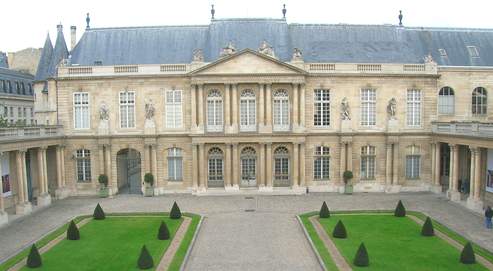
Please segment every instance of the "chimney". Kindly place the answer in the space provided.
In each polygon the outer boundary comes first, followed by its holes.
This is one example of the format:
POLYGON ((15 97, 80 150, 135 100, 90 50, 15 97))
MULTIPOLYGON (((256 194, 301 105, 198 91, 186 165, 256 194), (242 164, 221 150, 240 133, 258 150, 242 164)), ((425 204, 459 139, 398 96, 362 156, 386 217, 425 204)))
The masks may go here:
POLYGON ((76 44, 76 26, 72 26, 70 27, 71 37, 71 51, 73 50, 76 44))

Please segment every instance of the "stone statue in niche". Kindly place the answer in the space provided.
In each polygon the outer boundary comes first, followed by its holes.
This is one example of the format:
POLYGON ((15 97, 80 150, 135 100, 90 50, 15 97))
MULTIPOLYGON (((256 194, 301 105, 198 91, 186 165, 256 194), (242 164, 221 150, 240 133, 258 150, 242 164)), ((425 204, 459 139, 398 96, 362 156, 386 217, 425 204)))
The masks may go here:
POLYGON ((204 58, 202 49, 195 49, 193 52, 193 62, 204 62, 204 58))
POLYGON ((264 40, 261 44, 258 50, 258 52, 262 53, 263 54, 268 55, 272 57, 276 57, 275 56, 273 47, 264 40))
POLYGON ((303 61, 302 53, 300 49, 298 48, 294 48, 293 50, 292 61, 294 62, 299 61, 297 62, 303 61))
POLYGON ((154 115, 155 113, 155 109, 153 103, 151 99, 147 99, 145 105, 145 116, 146 120, 153 120, 154 115))
POLYGON ((344 120, 350 120, 350 108, 349 103, 346 97, 344 97, 341 103, 341 119, 344 120))
POLYGON ((222 50, 220 54, 221 57, 231 55, 235 53, 236 53, 236 49, 231 41, 230 41, 226 47, 222 48, 222 50))
POLYGON ((397 103, 395 99, 396 98, 391 98, 388 103, 387 110, 388 116, 389 114, 389 119, 396 119, 396 109, 397 103))
POLYGON ((99 116, 101 121, 105 121, 109 120, 109 109, 105 102, 103 101, 100 106, 99 112, 99 116))

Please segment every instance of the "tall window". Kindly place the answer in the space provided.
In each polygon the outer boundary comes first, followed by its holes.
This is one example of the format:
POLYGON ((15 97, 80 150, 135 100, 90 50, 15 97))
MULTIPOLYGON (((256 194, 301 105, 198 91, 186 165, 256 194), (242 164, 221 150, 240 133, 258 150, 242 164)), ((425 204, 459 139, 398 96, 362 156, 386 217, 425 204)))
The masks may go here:
POLYGON ((472 95, 472 114, 479 115, 483 115, 487 113, 487 92, 485 88, 481 87, 478 87, 473 90, 472 95))
POLYGON ((406 178, 409 179, 419 179, 420 175, 420 159, 421 157, 419 153, 419 148, 416 146, 412 145, 407 148, 406 161, 406 178))
POLYGON ((314 126, 321 127, 325 127, 330 126, 330 90, 326 89, 316 89, 314 92, 314 126))
POLYGON ((182 150, 179 148, 171 148, 169 149, 168 150, 168 181, 181 181, 182 179, 182 150))
POLYGON ((283 146, 276 148, 274 152, 274 185, 277 186, 289 186, 289 152, 287 148, 283 146))
POLYGON ((454 90, 450 87, 444 87, 439 90, 438 104, 438 110, 439 114, 454 114, 455 108, 455 101, 454 90))
POLYGON ((73 94, 74 96, 73 102, 74 110, 73 109, 74 115, 74 128, 77 129, 88 129, 90 124, 90 117, 89 98, 89 94, 85 92, 77 92, 73 94))
POLYGON ((375 147, 373 146, 363 146, 361 149, 361 179, 364 180, 370 180, 375 179, 375 171, 376 167, 375 162, 375 147))
POLYGON ((77 181, 80 182, 87 182, 91 181, 91 168, 90 151, 86 149, 81 149, 76 151, 76 159, 77 177, 77 181))
POLYGON ((376 90, 374 89, 361 89, 361 125, 364 126, 372 126, 376 125, 376 90))
POLYGON ((120 124, 121 128, 134 128, 135 126, 135 92, 133 91, 123 91, 125 92, 120 92, 120 124))
POLYGON ((314 179, 317 180, 328 180, 330 177, 329 172, 330 174, 330 151, 329 147, 320 146, 316 146, 318 147, 315 147, 314 160, 314 179))
POLYGON ((256 127, 256 104, 255 93, 251 90, 246 90, 241 93, 240 100, 240 131, 255 131, 256 127))
POLYGON ((222 131, 223 127, 223 103, 221 93, 217 90, 211 90, 208 95, 207 100, 207 127, 209 131, 222 131))
POLYGON ((241 175, 242 185, 247 185, 247 186, 255 184, 256 176, 256 150, 251 147, 245 147, 241 152, 240 158, 241 160, 241 175))
POLYGON ((273 99, 274 107, 274 130, 279 131, 284 131, 289 130, 289 98, 287 90, 278 90, 274 92, 274 101, 273 99))
POLYGON ((216 147, 209 149, 208 166, 208 186, 211 187, 217 187, 224 186, 223 175, 223 154, 222 150, 216 147))
POLYGON ((182 90, 167 90, 166 93, 166 128, 182 128, 182 90))
POLYGON ((416 89, 409 89, 407 92, 407 125, 410 126, 420 126, 421 124, 421 91, 416 89))

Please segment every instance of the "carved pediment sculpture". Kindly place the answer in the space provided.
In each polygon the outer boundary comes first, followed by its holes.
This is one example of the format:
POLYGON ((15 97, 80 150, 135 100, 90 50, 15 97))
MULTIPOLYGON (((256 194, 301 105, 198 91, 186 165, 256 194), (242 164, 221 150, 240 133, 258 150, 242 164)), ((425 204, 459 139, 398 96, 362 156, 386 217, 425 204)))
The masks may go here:
POLYGON ((202 49, 195 49, 193 52, 193 60, 191 61, 196 62, 204 62, 204 58, 202 49))
POLYGON ((227 45, 226 47, 222 48, 222 50, 220 54, 220 57, 231 55, 236 53, 236 49, 233 43, 230 41, 227 45))
POLYGON ((105 102, 103 101, 100 106, 99 111, 99 117, 101 121, 105 121, 109 120, 109 109, 105 102))
POLYGON ((397 107, 396 109, 397 103, 395 99, 396 98, 391 98, 388 103, 387 108, 387 112, 390 120, 391 119, 396 119, 396 113, 397 107))
POLYGON ((292 60, 290 61, 295 62, 303 62, 303 58, 301 50, 298 48, 294 48, 293 51, 292 60))
POLYGON ((341 103, 341 119, 344 120, 351 120, 350 115, 350 108, 349 103, 346 97, 344 97, 341 103))
POLYGON ((263 54, 268 55, 272 57, 275 57, 275 55, 273 47, 264 40, 261 44, 259 48, 258 47, 258 52, 259 52, 263 54))
POLYGON ((155 112, 155 109, 153 103, 151 99, 147 99, 145 103, 145 116, 146 120, 152 120, 154 116, 155 112))

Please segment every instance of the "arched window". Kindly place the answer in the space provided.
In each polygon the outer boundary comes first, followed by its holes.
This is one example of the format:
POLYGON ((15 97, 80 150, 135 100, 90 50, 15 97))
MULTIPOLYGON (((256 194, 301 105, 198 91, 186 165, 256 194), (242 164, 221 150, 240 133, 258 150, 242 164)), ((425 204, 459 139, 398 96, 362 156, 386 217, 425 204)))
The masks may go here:
POLYGON ((274 186, 288 186, 290 185, 289 180, 289 152, 287 148, 283 146, 279 146, 281 147, 276 148, 274 152, 274 186))
POLYGON ((411 145, 406 148, 406 178, 409 179, 419 179, 420 175, 420 158, 421 158, 419 146, 411 145))
POLYGON ((315 147, 314 158, 314 179, 317 180, 328 180, 330 177, 330 148, 328 147, 321 146, 317 146, 315 147))
POLYGON ((273 99, 274 111, 274 130, 279 131, 285 131, 289 130, 289 96, 287 90, 278 90, 273 93, 274 101, 273 99))
POLYGON ((250 147, 245 147, 241 152, 240 156, 241 164, 241 185, 244 186, 255 186, 256 184, 256 152, 254 148, 250 147))
POLYGON ((182 154, 182 150, 179 148, 171 148, 169 149, 168 150, 168 158, 167 156, 168 164, 168 181, 181 181, 182 179, 182 159, 183 161, 182 154))
POLYGON ((208 186, 211 187, 223 187, 224 185, 223 172, 223 153, 221 149, 216 147, 214 147, 209 150, 208 155, 208 186))
POLYGON ((359 177, 363 180, 371 180, 375 179, 376 161, 375 163, 376 158, 375 147, 373 146, 367 145, 369 146, 363 146, 361 149, 361 177, 359 177))
POLYGON ((455 95, 454 91, 451 87, 445 86, 447 87, 442 87, 439 92, 438 103, 438 113, 441 114, 454 114, 455 108, 455 95))
POLYGON ((222 131, 223 127, 223 102, 221 94, 218 90, 211 90, 208 95, 207 100, 207 129, 210 131, 222 131))
POLYGON ((86 149, 78 149, 80 150, 76 150, 76 154, 75 157, 76 161, 77 177, 77 181, 80 182, 90 182, 91 180, 91 168, 90 151, 86 149))
POLYGON ((255 93, 251 90, 245 90, 241 93, 240 100, 240 131, 255 131, 256 127, 256 104, 255 93))
POLYGON ((485 88, 481 87, 478 87, 473 90, 472 95, 472 114, 479 115, 483 115, 487 113, 487 92, 485 88))

